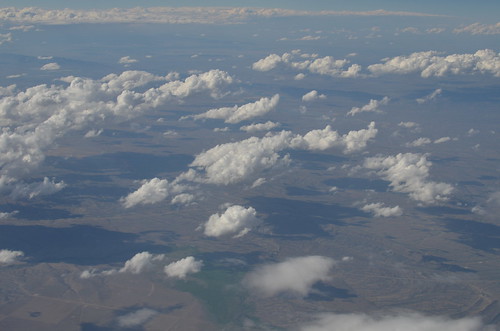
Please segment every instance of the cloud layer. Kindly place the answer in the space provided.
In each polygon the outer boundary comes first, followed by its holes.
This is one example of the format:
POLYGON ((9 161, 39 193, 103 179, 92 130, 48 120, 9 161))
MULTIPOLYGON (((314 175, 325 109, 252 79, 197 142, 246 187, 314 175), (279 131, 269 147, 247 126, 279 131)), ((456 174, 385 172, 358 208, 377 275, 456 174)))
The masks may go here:
POLYGON ((0 135, 0 190, 13 192, 17 196, 33 197, 39 194, 52 193, 64 187, 64 183, 58 183, 53 180, 45 179, 41 184, 20 182, 20 180, 34 172, 45 158, 45 151, 53 146, 55 142, 69 132, 79 130, 98 127, 110 121, 118 122, 136 117, 153 108, 172 102, 180 101, 195 93, 207 92, 214 97, 220 96, 220 88, 232 83, 232 77, 220 70, 212 70, 207 72, 190 76, 183 80, 170 80, 176 75, 158 76, 142 71, 125 71, 119 75, 113 74, 108 75, 99 80, 71 76, 61 79, 67 85, 40 85, 29 88, 24 91, 17 91, 13 88, 3 88, 0 100, 0 121, 4 127, 0 135), (147 84, 153 84, 159 82, 164 84, 139 91, 135 90, 147 84))

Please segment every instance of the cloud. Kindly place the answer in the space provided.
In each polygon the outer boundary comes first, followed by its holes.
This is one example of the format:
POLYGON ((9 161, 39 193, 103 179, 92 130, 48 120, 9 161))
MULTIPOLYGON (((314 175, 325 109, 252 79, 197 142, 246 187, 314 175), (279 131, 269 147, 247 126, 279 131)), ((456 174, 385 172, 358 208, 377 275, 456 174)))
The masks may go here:
POLYGON ((386 217, 401 216, 403 212, 402 213, 402 209, 398 206, 392 207, 385 207, 383 203, 372 203, 370 204, 365 205, 360 209, 364 211, 372 213, 375 217, 386 217))
POLYGON ((346 114, 353 116, 358 113, 363 112, 380 112, 379 107, 379 106, 386 105, 389 103, 390 99, 386 96, 385 96, 380 100, 371 99, 368 104, 360 108, 358 107, 354 107, 346 114))
POLYGON ((130 259, 125 262, 123 267, 119 269, 114 268, 100 271, 94 268, 89 269, 85 270, 80 274, 80 278, 86 279, 98 276, 109 276, 114 275, 118 273, 124 273, 139 274, 148 270, 152 268, 166 257, 164 254, 154 254, 144 251, 136 254, 130 259))
POLYGON ((123 56, 125 57, 121 57, 118 62, 120 64, 130 64, 138 62, 138 60, 134 59, 129 56, 123 56))
POLYGON ((1 45, 8 42, 12 42, 12 33, 7 33, 5 34, 0 34, 0 45, 1 45))
POLYGON ((257 124, 252 123, 252 124, 240 127, 240 130, 243 131, 251 133, 259 131, 268 131, 281 125, 280 124, 280 123, 269 121, 268 121, 264 123, 255 123, 257 124))
POLYGON ((395 315, 390 315, 372 316, 364 314, 338 314, 329 313, 316 316, 316 320, 301 326, 298 330, 305 331, 330 331, 328 330, 343 331, 354 330, 361 331, 409 330, 442 331, 494 331, 494 326, 485 326, 479 318, 470 318, 452 319, 441 316, 427 316, 416 313, 403 313, 395 315))
POLYGON ((44 65, 39 69, 42 70, 49 71, 52 70, 56 70, 60 69, 60 65, 54 62, 50 63, 48 63, 44 65))
POLYGON ((8 29, 11 31, 20 31, 27 32, 35 28, 35 26, 33 25, 20 25, 18 26, 13 26, 8 29))
POLYGON ((434 100, 442 93, 442 89, 438 88, 430 94, 422 98, 418 98, 416 99, 417 103, 421 104, 434 100))
POLYGON ((156 178, 149 180, 144 180, 141 187, 120 200, 124 207, 128 208, 140 204, 158 203, 169 197, 174 190, 176 194, 187 193, 183 191, 192 189, 191 184, 206 183, 204 184, 229 185, 248 180, 263 171, 280 166, 287 166, 290 161, 289 155, 279 155, 283 151, 289 149, 324 150, 334 147, 342 148, 344 153, 351 153, 364 149, 369 141, 375 137, 377 133, 375 122, 371 122, 366 129, 350 132, 341 136, 329 126, 322 130, 312 130, 303 136, 295 134, 289 131, 283 131, 274 134, 270 133, 261 138, 253 137, 240 141, 221 144, 214 147, 195 156, 193 162, 189 165, 190 169, 178 176, 171 182, 165 179, 156 178))
POLYGON ((301 80, 305 78, 306 76, 306 75, 302 73, 298 73, 300 74, 295 75, 294 80, 301 80))
POLYGON ((125 208, 130 208, 139 204, 153 204, 164 200, 168 197, 174 194, 182 193, 186 188, 185 186, 178 184, 174 182, 170 182, 165 179, 160 179, 155 177, 155 178, 148 180, 144 180, 141 182, 142 184, 139 189, 120 199, 120 201, 125 208))
POLYGON ((315 90, 313 90, 309 92, 302 96, 302 101, 307 102, 313 101, 319 99, 326 99, 326 95, 322 94, 317 94, 319 93, 315 90))
POLYGON ((37 85, 20 92, 10 87, 0 89, 0 120, 5 128, 0 133, 0 189, 9 191, 24 192, 22 196, 31 196, 48 192, 49 188, 60 189, 63 184, 45 179, 41 185, 18 183, 25 177, 33 178, 33 173, 44 160, 46 151, 59 139, 70 132, 98 126, 110 122, 119 122, 137 117, 147 111, 171 102, 179 102, 195 93, 208 92, 213 97, 220 97, 220 89, 232 82, 232 77, 225 72, 217 70, 211 71, 188 77, 184 80, 171 80, 173 76, 169 75, 164 77, 141 71, 126 71, 119 75, 111 74, 97 80, 72 76, 61 78, 61 85, 37 85), (146 90, 136 91, 136 89, 157 82, 161 83, 146 90), (27 192, 26 187, 33 188, 33 193, 27 192))
POLYGON ((436 139, 434 142, 434 144, 438 144, 450 141, 451 140, 453 140, 449 137, 443 137, 436 139))
POLYGON ((335 263, 333 259, 322 256, 308 256, 302 257, 289 258, 283 262, 261 266, 248 274, 243 281, 244 285, 250 289, 264 296, 272 296, 280 293, 287 292, 303 297, 307 296, 316 282, 321 281, 326 281, 330 279, 330 272, 335 263))
POLYGON ((306 54, 302 54, 300 50, 296 50, 289 53, 285 53, 281 55, 275 54, 271 54, 264 58, 259 60, 252 65, 252 69, 258 71, 269 71, 281 64, 287 67, 300 71, 307 70, 312 73, 331 76, 334 77, 342 77, 346 78, 351 77, 357 77, 362 67, 356 64, 348 66, 350 60, 343 59, 341 60, 328 56, 321 58, 316 58, 316 55, 306 54), (298 57, 299 61, 293 61, 298 57), (304 61, 304 57, 310 57, 304 61))
MULTIPOLYGON (((192 116, 195 120, 202 119, 224 119, 225 123, 229 123, 233 124, 256 117, 264 115, 275 109, 279 101, 279 94, 275 94, 272 98, 262 98, 254 103, 250 103, 240 106, 218 108, 209 110, 204 113, 192 116)), ((186 117, 180 118, 185 120, 186 117)))
POLYGON ((202 176, 200 180, 209 183, 221 185, 233 184, 241 181, 262 170, 271 168, 279 164, 288 164, 288 159, 280 157, 279 152, 289 147, 292 136, 291 132, 283 131, 279 133, 261 138, 253 137, 241 141, 218 145, 208 150, 197 155, 190 166, 197 169, 198 176, 202 176))
POLYGON ((368 169, 376 170, 382 178, 389 181, 393 190, 397 192, 408 193, 412 199, 425 203, 432 203, 447 200, 449 195, 453 192, 453 186, 445 183, 436 182, 428 180, 430 167, 433 164, 427 160, 427 155, 408 153, 404 154, 400 153, 395 156, 391 156, 383 157, 384 156, 370 157, 365 159, 363 166, 368 169))
POLYGON ((253 183, 252 182, 251 188, 255 188, 262 185, 267 182, 266 179, 261 177, 261 178, 256 179, 253 183))
POLYGON ((192 273, 196 273, 200 271, 204 263, 200 260, 196 260, 192 255, 188 257, 184 258, 175 262, 170 263, 169 265, 165 266, 164 271, 168 277, 184 279, 188 274, 192 273))
POLYGON ((330 125, 326 126, 324 130, 312 130, 302 137, 296 137, 292 142, 292 146, 298 148, 300 147, 311 150, 325 150, 330 148, 339 146, 344 148, 344 153, 351 153, 365 148, 369 140, 373 139, 376 135, 378 131, 375 127, 375 122, 371 122, 367 129, 363 129, 356 131, 351 131, 344 135, 340 136, 337 131, 333 131, 330 125))
POLYGON ((457 34, 462 33, 469 33, 473 35, 493 35, 500 34, 500 22, 497 22, 499 23, 488 25, 489 24, 474 23, 470 25, 463 27, 454 29, 453 32, 457 34))
POLYGON ((423 137, 421 137, 411 142, 406 144, 407 147, 419 147, 424 145, 429 144, 432 142, 429 138, 423 137))
POLYGON ((6 249, 2 249, 1 251, 0 249, 0 264, 7 265, 16 263, 24 256, 24 252, 20 251, 14 251, 6 249))
POLYGON ((371 11, 308 11, 281 9, 248 8, 236 7, 157 7, 143 8, 139 7, 131 8, 115 8, 103 10, 86 10, 68 9, 52 10, 33 7, 21 8, 7 7, 9 8, 0 8, 0 20, 21 23, 44 24, 70 24, 93 23, 159 23, 182 24, 190 23, 213 24, 232 24, 244 22, 253 19, 263 17, 267 18, 271 17, 324 16, 412 16, 433 17, 437 15, 412 12, 377 10, 371 11))
POLYGON ((436 77, 441 77, 452 74, 454 75, 465 74, 491 74, 497 77, 500 76, 500 55, 493 50, 486 49, 479 50, 473 54, 454 54, 446 56, 440 56, 440 52, 430 51, 413 53, 408 56, 398 56, 393 58, 383 59, 384 63, 373 64, 366 68, 375 76, 387 74, 402 74, 419 73, 423 78, 436 77))
POLYGON ((152 267, 154 261, 160 261, 164 258, 163 254, 156 255, 148 252, 141 252, 134 255, 131 259, 127 260, 122 268, 117 272, 123 273, 127 273, 138 274, 152 267))
POLYGON ((119 317, 118 316, 117 321, 118 326, 122 328, 134 328, 140 326, 144 324, 153 318, 158 312, 152 309, 147 308, 143 308, 119 317))
POLYGON ((260 220, 256 216, 256 210, 251 207, 246 208, 239 205, 234 205, 227 208, 225 212, 221 214, 216 213, 210 216, 207 222, 199 227, 204 229, 204 235, 212 237, 218 237, 226 235, 235 235, 235 237, 240 237, 248 233, 251 229, 260 224, 260 220))

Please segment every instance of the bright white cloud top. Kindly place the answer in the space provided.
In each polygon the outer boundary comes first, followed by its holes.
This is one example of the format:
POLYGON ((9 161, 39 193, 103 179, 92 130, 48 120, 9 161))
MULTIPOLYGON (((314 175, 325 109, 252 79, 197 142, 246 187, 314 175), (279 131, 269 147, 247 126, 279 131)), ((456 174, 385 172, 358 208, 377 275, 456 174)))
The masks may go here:
POLYGON ((380 100, 371 99, 368 104, 365 105, 361 107, 354 107, 346 114, 353 116, 358 113, 365 112, 380 112, 379 107, 388 104, 390 100, 390 98, 386 96, 385 96, 380 100))
POLYGON ((184 279, 189 274, 196 273, 200 271, 203 266, 203 261, 197 260, 192 256, 187 257, 182 259, 171 263, 164 267, 164 271, 168 277, 175 278, 184 279))
POLYGON ((302 101, 306 102, 310 102, 319 99, 326 99, 326 95, 322 94, 320 94, 315 90, 313 90, 309 92, 302 96, 302 101))
MULTIPOLYGON (((229 123, 232 124, 241 122, 246 120, 264 115, 273 110, 277 107, 279 100, 279 94, 275 94, 272 98, 262 98, 254 103, 250 103, 240 106, 218 108, 209 110, 204 113, 192 116, 195 120, 202 119, 223 119, 225 123, 229 123)), ((182 119, 189 118, 187 117, 183 117, 182 119)))
POLYGON ((279 263, 264 265, 249 273, 244 280, 244 284, 249 288, 256 291, 261 295, 266 296, 272 296, 284 292, 288 292, 303 297, 307 296, 316 282, 329 280, 331 270, 335 264, 334 260, 330 258, 322 256, 308 256, 304 257, 299 257, 291 258, 279 263))
POLYGON ((280 123, 269 121, 268 121, 264 123, 254 123, 240 127, 240 130, 251 133, 261 131, 268 131, 272 129, 280 126, 280 123))
POLYGON ((389 156, 385 157, 381 156, 365 158, 364 167, 368 169, 376 170, 382 178, 389 181, 393 190, 397 192, 408 193, 412 199, 425 203, 434 203, 447 200, 454 189, 452 185, 445 183, 428 180, 430 167, 432 166, 432 162, 428 161, 426 155, 422 154, 407 153, 403 154, 401 153, 394 156, 389 156))
POLYGON ((364 211, 372 213, 375 217, 386 217, 401 216, 403 213, 402 209, 398 206, 392 207, 385 207, 383 203, 371 203, 365 205, 360 209, 364 211))
POLYGON ((19 262, 22 257, 24 256, 24 252, 20 251, 15 251, 6 249, 2 249, 1 251, 0 249, 0 265, 6 265, 13 264, 19 262))
POLYGON ((240 237, 248 233, 253 228, 262 222, 256 217, 257 213, 255 209, 251 207, 246 208, 239 205, 234 205, 229 207, 221 214, 217 213, 210 216, 207 222, 199 227, 204 229, 204 235, 212 237, 218 237, 226 235, 235 235, 235 237, 240 237))
POLYGON ((419 73, 423 78, 436 77, 440 77, 448 75, 475 74, 491 74, 497 77, 500 77, 500 57, 498 53, 490 49, 479 50, 473 54, 453 54, 446 56, 442 56, 439 52, 433 51, 418 52, 410 54, 409 56, 399 56, 392 58, 385 59, 383 63, 370 65, 366 68, 374 75, 377 76, 387 74, 404 74, 419 73))

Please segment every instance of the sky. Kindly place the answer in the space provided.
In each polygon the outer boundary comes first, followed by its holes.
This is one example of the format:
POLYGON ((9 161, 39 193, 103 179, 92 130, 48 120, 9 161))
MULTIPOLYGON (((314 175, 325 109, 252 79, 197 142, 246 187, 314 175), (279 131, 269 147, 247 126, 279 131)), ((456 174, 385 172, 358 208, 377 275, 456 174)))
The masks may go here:
POLYGON ((42 2, 37 0, 1 0, 0 7, 7 7, 11 6, 20 7, 32 6, 53 9, 69 8, 78 9, 90 9, 143 7, 166 6, 176 7, 187 6, 213 6, 246 7, 281 8, 304 10, 352 10, 361 11, 383 9, 397 11, 411 11, 444 15, 475 17, 479 19, 496 20, 500 11, 500 3, 495 0, 480 0, 476 1, 462 0, 442 0, 438 1, 428 0, 414 1, 380 0, 376 1, 368 0, 314 0, 310 1, 292 0, 274 0, 270 1, 262 0, 212 0, 208 1, 202 0, 187 0, 183 1, 169 0, 148 0, 144 1, 130 0, 108 0, 104 1, 94 0, 81 1, 77 0, 47 0, 42 2))

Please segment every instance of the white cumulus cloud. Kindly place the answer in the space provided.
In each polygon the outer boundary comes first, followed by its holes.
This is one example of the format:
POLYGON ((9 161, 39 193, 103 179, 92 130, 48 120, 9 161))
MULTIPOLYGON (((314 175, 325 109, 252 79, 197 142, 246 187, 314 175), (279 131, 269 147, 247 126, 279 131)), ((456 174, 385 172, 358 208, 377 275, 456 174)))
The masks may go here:
POLYGON ((125 208, 129 208, 139 204, 153 204, 164 200, 171 195, 183 192, 187 188, 181 185, 174 182, 172 183, 165 179, 160 179, 155 177, 155 178, 148 180, 143 180, 140 188, 126 196, 121 199, 121 203, 125 208))
POLYGON ((326 99, 326 95, 322 94, 320 94, 315 90, 313 90, 309 92, 302 96, 302 101, 307 102, 313 101, 319 99, 326 99))
POLYGON ((24 256, 24 252, 20 251, 15 251, 6 249, 2 249, 1 251, 0 249, 0 264, 9 265, 9 264, 13 264, 17 262, 24 256))
POLYGON ((199 272, 203 266, 203 262, 200 260, 196 260, 193 256, 189 256, 182 259, 171 263, 164 267, 164 271, 168 277, 184 279, 188 274, 195 273, 199 272))
POLYGON ((392 207, 385 207, 383 203, 370 203, 372 204, 367 204, 362 207, 361 210, 372 213, 375 217, 384 217, 401 216, 403 213, 402 209, 398 206, 392 207))
POLYGON ((434 100, 442 93, 442 89, 438 88, 428 95, 423 97, 424 98, 418 98, 416 99, 417 103, 421 104, 434 100))
POLYGON ((418 52, 410 54, 409 56, 399 56, 392 58, 384 59, 384 63, 375 64, 368 66, 368 70, 375 76, 386 74, 402 74, 419 73, 423 78, 434 77, 440 77, 452 74, 454 75, 465 74, 491 74, 497 77, 500 76, 500 57, 498 53, 489 49, 477 50, 474 54, 453 54, 446 56, 441 56, 439 52, 433 51, 418 52))
POLYGON ((256 210, 251 207, 246 208, 239 205, 234 205, 229 207, 221 214, 217 213, 210 216, 207 222, 203 224, 200 228, 203 228, 205 236, 218 237, 228 235, 234 235, 237 237, 243 236, 260 223, 260 221, 256 216, 256 210))
POLYGON ((272 296, 284 292, 292 293, 303 297, 307 296, 316 282, 321 281, 326 281, 331 278, 330 272, 335 264, 334 260, 330 258, 322 256, 306 256, 300 257, 290 258, 282 262, 264 265, 259 267, 247 275, 243 281, 244 285, 264 296, 272 296))
POLYGON ((158 312, 152 309, 148 308, 142 308, 137 310, 121 316, 117 317, 117 323, 119 327, 126 328, 132 328, 140 326, 152 319, 158 312))
MULTIPOLYGON (((224 119, 225 123, 238 123, 245 120, 264 115, 275 109, 279 101, 279 94, 275 94, 272 98, 262 98, 254 103, 250 103, 240 106, 218 108, 209 110, 207 112, 193 116, 194 120, 201 119, 224 119)), ((187 118, 185 116, 181 119, 187 118)))
POLYGON ((134 59, 129 56, 123 56, 125 57, 121 57, 118 62, 120 64, 130 64, 138 62, 138 60, 136 59, 134 59))
POLYGON ((401 153, 394 156, 389 156, 385 157, 381 156, 366 158, 364 162, 364 167, 369 169, 376 170, 381 177, 389 182, 392 189, 397 192, 408 193, 412 199, 425 203, 434 203, 438 201, 446 200, 453 190, 453 186, 449 184, 440 182, 436 182, 429 180, 429 171, 432 163, 427 160, 427 155, 421 154, 407 153, 403 154, 401 153))
POLYGON ((426 145, 431 143, 432 142, 429 138, 425 137, 420 137, 413 141, 406 144, 407 147, 418 147, 426 145))
POLYGON ((280 123, 269 121, 268 121, 264 123, 254 123, 240 127, 240 130, 243 131, 252 133, 253 132, 264 131, 268 131, 281 125, 280 124, 280 123))
POLYGON ((365 105, 361 107, 354 107, 346 114, 353 116, 358 113, 363 112, 380 112, 379 107, 383 105, 387 105, 390 100, 391 99, 386 96, 385 96, 380 100, 371 99, 368 104, 365 105))

